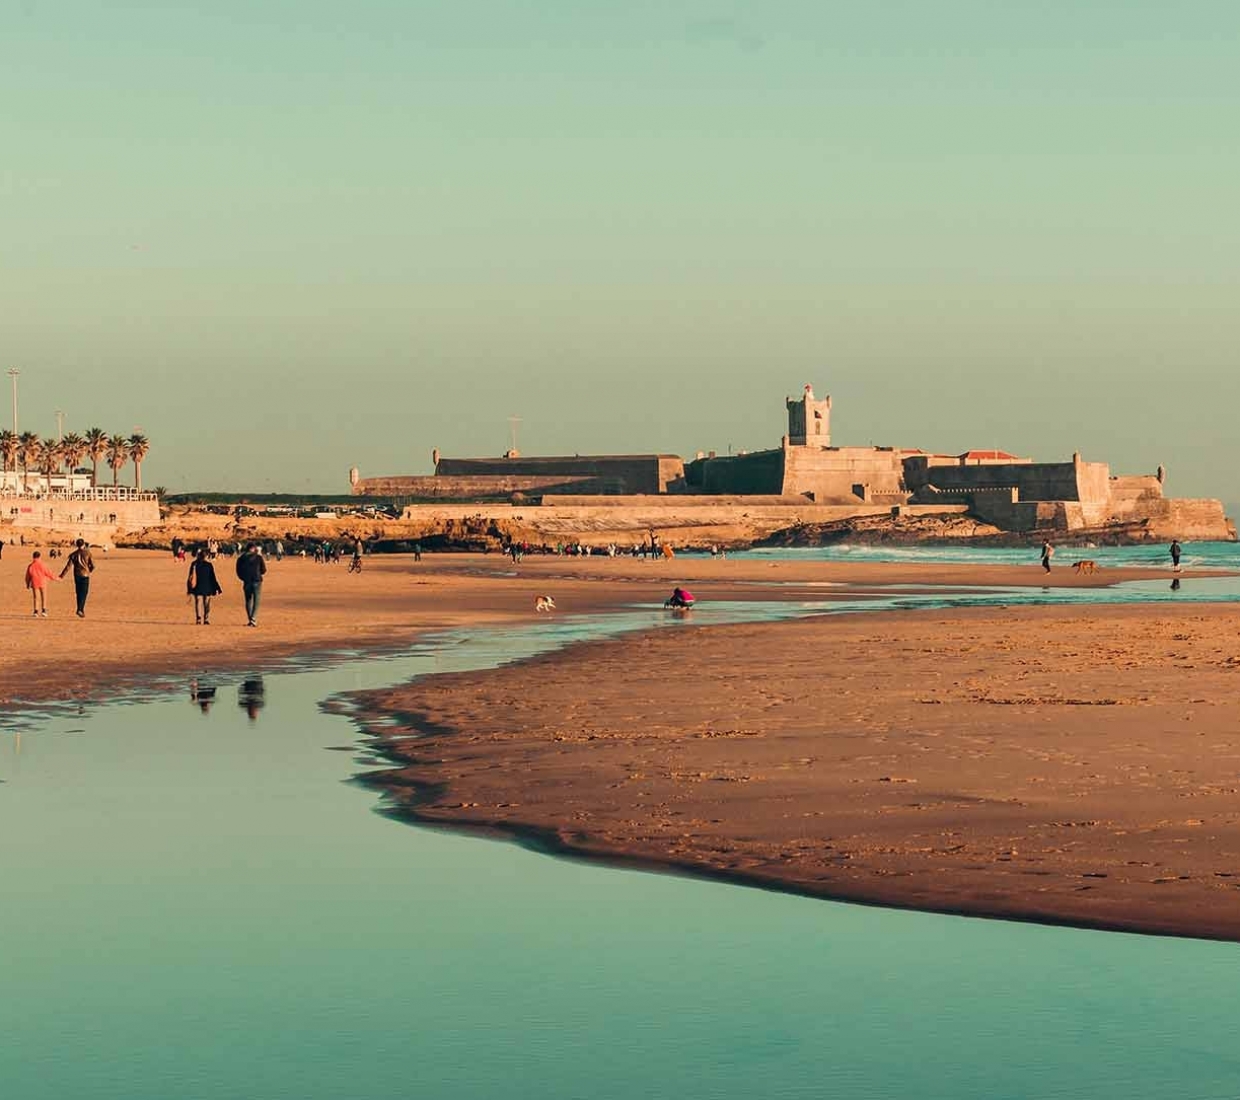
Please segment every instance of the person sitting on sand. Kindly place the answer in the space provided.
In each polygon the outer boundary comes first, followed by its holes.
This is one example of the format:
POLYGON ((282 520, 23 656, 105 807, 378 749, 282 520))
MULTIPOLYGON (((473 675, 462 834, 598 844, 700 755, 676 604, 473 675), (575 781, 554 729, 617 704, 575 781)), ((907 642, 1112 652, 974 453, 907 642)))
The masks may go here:
POLYGON ((671 595, 665 602, 665 608, 687 609, 692 607, 694 603, 694 597, 689 591, 680 587, 676 587, 671 595))
POLYGON ((34 617, 47 617, 45 598, 45 591, 48 583, 59 579, 43 562, 40 551, 36 550, 26 571, 25 578, 26 588, 32 592, 33 613, 34 617))

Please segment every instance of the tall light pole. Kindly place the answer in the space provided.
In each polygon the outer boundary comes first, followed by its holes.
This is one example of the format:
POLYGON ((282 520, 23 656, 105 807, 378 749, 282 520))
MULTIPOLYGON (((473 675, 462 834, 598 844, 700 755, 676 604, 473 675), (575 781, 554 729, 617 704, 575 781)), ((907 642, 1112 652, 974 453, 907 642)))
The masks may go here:
POLYGON ((64 419, 66 414, 61 410, 56 410, 55 415, 57 423, 57 428, 58 442, 63 441, 63 429, 64 419))
POLYGON ((523 418, 514 415, 508 418, 510 429, 511 451, 514 455, 518 453, 517 441, 518 428, 523 418))
POLYGON ((16 368, 10 368, 8 372, 12 382, 12 413, 13 431, 14 435, 18 434, 18 377, 21 371, 16 368))

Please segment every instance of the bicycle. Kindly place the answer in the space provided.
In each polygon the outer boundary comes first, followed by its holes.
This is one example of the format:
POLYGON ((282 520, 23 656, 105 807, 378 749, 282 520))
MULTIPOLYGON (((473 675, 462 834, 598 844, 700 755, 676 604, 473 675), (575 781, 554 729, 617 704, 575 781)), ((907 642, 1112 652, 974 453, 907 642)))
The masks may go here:
POLYGON ((360 573, 362 570, 362 559, 359 557, 353 557, 348 568, 348 573, 360 573))

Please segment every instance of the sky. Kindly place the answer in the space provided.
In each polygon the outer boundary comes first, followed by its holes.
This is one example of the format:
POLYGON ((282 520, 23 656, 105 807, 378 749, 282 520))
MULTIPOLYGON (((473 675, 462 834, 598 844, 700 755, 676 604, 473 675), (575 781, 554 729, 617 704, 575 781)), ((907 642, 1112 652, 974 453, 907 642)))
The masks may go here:
POLYGON ((514 415, 525 454, 753 449, 776 445, 786 426, 783 401, 808 382, 833 397, 833 442, 909 446, 948 452, 994 447, 1053 461, 1080 452, 1128 474, 1168 466, 1168 492, 1240 500, 1234 439, 1240 340, 1240 142, 1240 5, 1231 0, 1048 0, 1033 6, 974 0, 700 2, 212 0, 210 4, 0 0, 0 371, 19 367, 21 428, 53 435, 59 408, 69 430, 143 431, 152 441, 143 482, 171 489, 346 492, 351 465, 366 475, 430 472, 432 447, 454 457, 502 453, 514 415))

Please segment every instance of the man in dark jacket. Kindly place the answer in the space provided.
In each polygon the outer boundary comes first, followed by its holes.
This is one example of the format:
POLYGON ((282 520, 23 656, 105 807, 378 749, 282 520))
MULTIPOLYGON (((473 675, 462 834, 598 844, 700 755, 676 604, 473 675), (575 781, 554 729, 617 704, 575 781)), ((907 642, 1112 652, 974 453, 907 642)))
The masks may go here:
POLYGON ((255 544, 250 543, 238 558, 235 567, 237 576, 242 583, 248 627, 256 627, 263 579, 266 571, 266 563, 255 544))
POLYGON ((75 550, 70 554, 60 575, 61 579, 72 569, 73 573, 77 606, 76 613, 77 617, 85 617, 85 607, 89 593, 90 577, 95 568, 92 555, 84 539, 78 538, 75 544, 75 550))

